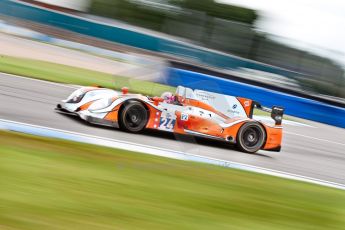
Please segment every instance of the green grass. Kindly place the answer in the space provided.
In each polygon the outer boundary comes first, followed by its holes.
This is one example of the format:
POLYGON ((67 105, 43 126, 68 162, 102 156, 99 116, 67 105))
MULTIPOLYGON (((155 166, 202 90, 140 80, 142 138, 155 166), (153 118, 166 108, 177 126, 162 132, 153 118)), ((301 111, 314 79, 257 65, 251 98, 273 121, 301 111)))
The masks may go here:
POLYGON ((82 85, 100 85, 109 88, 119 89, 125 86, 129 87, 131 92, 140 93, 150 95, 159 95, 163 92, 168 91, 174 92, 176 88, 151 82, 120 76, 116 76, 109 74, 85 69, 37 60, 5 56, 0 56, 0 72, 2 72, 24 76, 49 81, 62 83, 82 85))
POLYGON ((268 112, 257 109, 254 109, 253 114, 259 116, 265 116, 270 117, 270 113, 268 112))
POLYGON ((252 229, 308 229, 312 230, 325 229, 345 229, 345 191, 268 176, 203 164, 180 161, 90 145, 5 132, 0 132, 0 229, 115 229, 252 229))

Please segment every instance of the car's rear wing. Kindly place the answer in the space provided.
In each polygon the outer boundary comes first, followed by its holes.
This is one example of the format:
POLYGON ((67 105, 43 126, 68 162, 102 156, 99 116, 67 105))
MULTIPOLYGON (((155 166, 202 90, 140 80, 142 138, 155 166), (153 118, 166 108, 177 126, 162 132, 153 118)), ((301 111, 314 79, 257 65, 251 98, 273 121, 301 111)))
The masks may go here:
POLYGON ((272 106, 272 108, 265 107, 261 105, 261 104, 257 102, 253 102, 253 109, 256 108, 263 111, 267 112, 271 114, 271 118, 275 121, 275 125, 281 125, 282 123, 283 116, 284 112, 284 108, 280 106, 272 106))

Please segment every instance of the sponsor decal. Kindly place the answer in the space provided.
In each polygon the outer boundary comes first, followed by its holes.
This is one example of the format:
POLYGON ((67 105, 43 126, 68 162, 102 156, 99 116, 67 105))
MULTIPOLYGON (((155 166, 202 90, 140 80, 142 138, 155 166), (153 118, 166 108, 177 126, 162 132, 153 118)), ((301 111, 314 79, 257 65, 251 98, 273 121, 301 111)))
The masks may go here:
POLYGON ((216 97, 208 93, 204 92, 203 93, 199 92, 195 94, 197 95, 197 96, 202 98, 213 99, 216 97))
POLYGON ((189 115, 184 113, 181 113, 181 120, 184 121, 188 121, 189 117, 189 115))
POLYGON ((232 114, 235 115, 239 115, 240 113, 240 112, 236 110, 228 109, 227 112, 232 114))
POLYGON ((237 107, 239 106, 237 104, 233 104, 231 107, 226 110, 227 112, 228 113, 229 113, 235 116, 239 115, 240 113, 237 107))
POLYGON ((215 98, 216 97, 206 92, 198 92, 197 91, 196 96, 203 101, 205 101, 214 100, 215 98))
POLYGON ((244 104, 245 107, 248 107, 250 103, 248 102, 250 101, 245 101, 244 104))

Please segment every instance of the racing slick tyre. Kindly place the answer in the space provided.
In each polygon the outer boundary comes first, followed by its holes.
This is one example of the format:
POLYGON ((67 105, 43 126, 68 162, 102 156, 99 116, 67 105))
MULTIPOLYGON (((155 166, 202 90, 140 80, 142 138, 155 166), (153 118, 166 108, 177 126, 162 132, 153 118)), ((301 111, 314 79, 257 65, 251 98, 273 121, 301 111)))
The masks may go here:
POLYGON ((144 105, 141 103, 137 101, 129 101, 129 102, 125 104, 123 108, 120 112, 119 118, 120 128, 126 131, 134 133, 137 133, 141 131, 145 128, 148 121, 148 113, 144 105))
POLYGON ((259 123, 255 122, 248 122, 243 125, 242 126, 238 132, 237 137, 237 146, 241 151, 249 153, 254 153, 258 151, 263 145, 265 143, 266 137, 266 133, 264 129, 259 123))

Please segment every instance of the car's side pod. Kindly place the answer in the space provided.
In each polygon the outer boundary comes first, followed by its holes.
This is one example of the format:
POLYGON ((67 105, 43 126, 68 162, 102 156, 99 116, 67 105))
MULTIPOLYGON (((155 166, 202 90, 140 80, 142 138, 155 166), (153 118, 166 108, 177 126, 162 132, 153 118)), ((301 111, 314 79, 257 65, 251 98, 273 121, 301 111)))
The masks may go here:
POLYGON ((259 109, 263 111, 271 113, 271 118, 275 121, 275 125, 281 125, 282 123, 283 116, 284 112, 284 107, 278 106, 272 106, 272 108, 271 109, 267 107, 262 106, 261 104, 257 102, 253 102, 252 107, 252 111, 255 108, 259 109))

